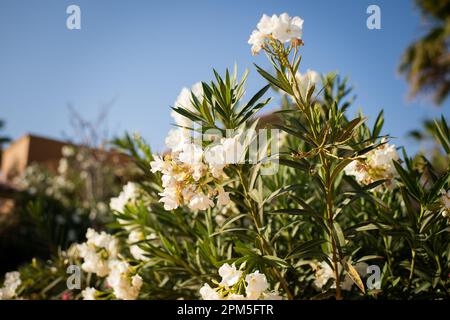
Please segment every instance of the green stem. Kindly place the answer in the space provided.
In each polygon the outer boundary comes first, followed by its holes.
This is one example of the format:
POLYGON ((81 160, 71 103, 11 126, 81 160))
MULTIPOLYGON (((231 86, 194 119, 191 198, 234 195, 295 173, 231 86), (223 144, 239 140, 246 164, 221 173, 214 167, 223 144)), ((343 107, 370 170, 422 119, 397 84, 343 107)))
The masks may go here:
MULTIPOLYGON (((340 277, 338 265, 339 261, 338 256, 336 241, 334 233, 333 200, 333 187, 331 177, 331 169, 325 154, 320 149, 319 155, 323 170, 323 176, 325 180, 326 187, 325 188, 326 203, 325 222, 328 223, 332 247, 332 259, 336 282, 336 295, 335 293, 336 300, 341 300, 342 296, 340 284, 340 277)), ((306 106, 304 101, 300 94, 300 88, 296 78, 294 70, 291 63, 288 63, 287 67, 291 75, 292 80, 296 90, 294 90, 294 99, 299 109, 304 112, 307 121, 314 139, 317 140, 316 129, 313 120, 312 110, 310 107, 306 106), (298 93, 299 97, 296 97, 298 93)), ((317 146, 322 145, 320 141, 315 141, 317 146)))
MULTIPOLYGON (((243 176, 241 168, 237 168, 237 172, 244 190, 244 194, 249 206, 252 219, 255 225, 258 236, 263 242, 261 249, 263 255, 276 255, 275 250, 272 246, 270 242, 265 237, 263 233, 261 233, 261 228, 265 221, 259 221, 258 216, 259 218, 257 207, 255 208, 256 203, 249 195, 248 190, 247 183, 243 176)), ((289 300, 293 300, 294 297, 289 288, 288 284, 280 272, 274 267, 272 267, 271 270, 280 283, 287 295, 289 300)))
POLYGON ((336 286, 336 292, 335 296, 336 300, 342 300, 342 296, 340 283, 339 262, 336 241, 334 233, 334 227, 333 204, 333 189, 332 182, 330 176, 330 168, 327 160, 321 153, 320 158, 323 165, 325 175, 326 179, 326 209, 327 215, 326 217, 330 231, 330 235, 332 247, 332 259, 335 276, 336 286))
POLYGON ((416 252, 414 248, 411 250, 412 260, 411 258, 410 272, 408 282, 408 286, 407 288, 408 296, 410 291, 413 277, 415 269, 415 262, 416 252))
POLYGON ((392 260, 390 252, 390 248, 388 246, 387 240, 386 236, 383 236, 383 241, 385 249, 386 256, 387 258, 387 266, 390 276, 393 276, 393 272, 391 266, 391 262, 392 260))

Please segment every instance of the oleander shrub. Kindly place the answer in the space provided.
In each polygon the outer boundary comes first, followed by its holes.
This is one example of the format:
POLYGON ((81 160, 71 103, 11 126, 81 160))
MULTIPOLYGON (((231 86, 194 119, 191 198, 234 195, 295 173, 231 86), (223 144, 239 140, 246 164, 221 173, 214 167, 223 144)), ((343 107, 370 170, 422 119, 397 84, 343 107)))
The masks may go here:
MULTIPOLYGON (((240 76, 236 68, 221 75, 214 70, 212 80, 195 84, 191 89, 183 89, 171 110, 176 125, 166 137, 167 152, 155 155, 141 136, 129 135, 115 141, 116 147, 132 157, 140 171, 108 205, 115 220, 103 227, 109 231, 88 229, 85 242, 58 252, 48 261, 36 260, 7 275, 2 293, 4 298, 59 299, 391 299, 449 298, 449 217, 450 211, 449 170, 436 170, 426 155, 409 155, 406 150, 395 146, 383 131, 383 111, 370 128, 363 114, 349 115, 348 108, 355 102, 347 82, 335 74, 321 75, 311 70, 301 75, 302 18, 283 15, 269 17, 264 15, 249 40, 253 54, 265 53, 272 67, 269 71, 256 65, 256 71, 269 83, 249 98, 244 98, 247 71, 240 76), (263 125, 255 115, 272 101, 267 92, 281 96, 282 106, 263 125), (66 270, 81 269, 78 286, 73 274, 66 270)), ((450 152, 450 132, 445 119, 434 121, 431 131, 440 148, 441 156, 448 161, 450 152)))

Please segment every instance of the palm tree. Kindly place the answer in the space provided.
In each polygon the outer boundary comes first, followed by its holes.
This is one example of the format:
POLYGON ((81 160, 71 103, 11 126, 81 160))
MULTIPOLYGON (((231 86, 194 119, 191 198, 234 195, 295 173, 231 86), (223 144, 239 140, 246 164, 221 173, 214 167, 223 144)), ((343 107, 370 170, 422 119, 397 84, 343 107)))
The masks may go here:
MULTIPOLYGON (((0 165, 2 161, 2 150, 3 144, 8 143, 10 140, 10 138, 6 136, 2 135, 0 135, 0 165)), ((0 119, 0 132, 6 123, 4 121, 0 119)))
POLYGON ((433 96, 433 100, 437 105, 441 105, 447 97, 450 91, 450 54, 449 50, 450 40, 450 0, 416 0, 416 4, 420 9, 425 20, 428 31, 423 37, 409 46, 403 54, 399 68, 399 71, 405 75, 411 87, 410 92, 413 97, 420 93, 429 93, 433 96))
MULTIPOLYGON (((2 135, 0 135, 0 151, 2 146, 2 145, 9 142, 10 140, 10 138, 6 136, 2 135)), ((5 122, 4 121, 0 119, 0 131, 2 130, 5 124, 5 122)))

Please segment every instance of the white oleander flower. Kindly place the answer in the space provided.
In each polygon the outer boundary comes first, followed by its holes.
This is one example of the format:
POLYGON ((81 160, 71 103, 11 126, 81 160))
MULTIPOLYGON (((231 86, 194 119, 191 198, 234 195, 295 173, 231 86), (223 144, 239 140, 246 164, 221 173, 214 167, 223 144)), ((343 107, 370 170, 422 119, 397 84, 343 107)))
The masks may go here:
POLYGON ((266 36, 265 34, 260 31, 256 30, 254 30, 250 36, 248 43, 252 45, 252 46, 251 50, 253 55, 257 55, 262 48, 263 47, 266 36))
POLYGON ((315 279, 313 283, 315 287, 319 290, 321 290, 323 286, 325 286, 327 282, 331 279, 335 280, 335 274, 333 270, 329 264, 324 261, 323 261, 318 264, 315 264, 312 266, 315 271, 315 279))
POLYGON ((237 135, 232 138, 222 139, 215 145, 209 148, 204 152, 202 146, 190 141, 191 139, 184 136, 184 132, 178 131, 178 133, 173 133, 175 139, 169 139, 172 152, 162 157, 155 155, 154 160, 150 163, 152 172, 162 172, 162 185, 164 190, 158 194, 162 197, 158 200, 163 203, 165 210, 173 210, 183 205, 187 206, 192 210, 205 210, 215 206, 214 200, 217 200, 217 204, 221 206, 227 206, 231 201, 228 192, 225 192, 223 188, 224 180, 228 178, 223 171, 227 164, 235 163, 242 153, 243 148, 239 140, 241 136, 237 135))
POLYGON ((94 273, 101 277, 107 276, 110 270, 109 266, 109 262, 117 257, 119 249, 118 248, 118 240, 114 237, 104 232, 98 233, 93 229, 89 228, 86 234, 87 242, 77 245, 77 250, 80 257, 84 259, 81 267, 84 271, 94 273))
POLYGON ((243 271, 237 270, 236 266, 225 263, 219 268, 218 272, 222 279, 217 288, 211 288, 206 282, 200 290, 200 294, 204 300, 256 300, 260 299, 265 300, 279 300, 283 298, 276 292, 267 291, 269 285, 267 281, 266 276, 258 271, 248 274, 244 277, 243 271), (246 283, 245 295, 242 294, 242 283, 245 279, 246 283))
POLYGON ((135 243, 145 240, 145 236, 143 232, 138 230, 132 230, 129 234, 128 239, 127 241, 130 245, 129 249, 131 254, 136 260, 147 261, 150 259, 145 255, 147 253, 137 244, 135 243))
POLYGON ((277 293, 279 292, 265 292, 263 293, 262 294, 262 300, 281 300, 284 298, 277 293))
MULTIPOLYGON (((335 273, 332 268, 329 264, 323 261, 319 264, 315 263, 311 265, 315 271, 315 275, 316 277, 313 283, 317 290, 321 290, 326 284, 330 279, 333 279, 333 283, 330 288, 336 288, 336 284, 335 281, 336 277, 335 273)), ((350 291, 354 285, 353 281, 348 274, 345 274, 344 280, 340 282, 340 286, 342 290, 350 291)), ((365 276, 368 265, 364 262, 360 262, 353 266, 358 273, 361 277, 365 276)), ((338 267, 340 273, 342 269, 341 263, 338 267)))
POLYGON ((440 192, 441 194, 441 201, 443 205, 443 209, 442 214, 444 217, 450 217, 450 189, 446 192, 443 188, 440 192))
MULTIPOLYGON (((229 138, 221 138, 220 143, 208 148, 205 152, 205 161, 209 164, 210 168, 218 168, 215 170, 223 175, 223 169, 225 165, 232 164, 240 163, 244 154, 244 148, 240 140, 241 138, 240 134, 238 134, 233 137, 229 138)), ((216 175, 219 177, 221 175, 216 175)))
POLYGON ((306 73, 302 74, 298 72, 297 72, 295 77, 300 88, 300 93, 304 96, 306 95, 308 91, 313 85, 317 85, 320 81, 320 74, 317 72, 313 70, 309 69, 307 69, 306 73))
POLYGON ((203 300, 223 300, 219 293, 214 289, 209 286, 206 282, 200 290, 200 295, 202 296, 203 300))
POLYGON ((107 250, 108 255, 112 257, 116 257, 118 253, 118 241, 113 235, 107 234, 107 233, 103 231, 99 233, 97 233, 94 229, 90 228, 89 227, 86 234, 87 242, 88 244, 92 244, 96 247, 99 248, 103 248, 107 250))
POLYGON ((217 223, 217 225, 221 227, 226 220, 226 217, 225 216, 221 214, 216 214, 214 218, 216 223, 217 223))
POLYGON ((164 204, 164 209, 168 211, 174 210, 177 209, 180 204, 178 201, 177 190, 174 188, 167 188, 162 192, 158 194, 162 197, 158 200, 164 204))
POLYGON ((345 175, 353 175, 357 181, 361 183, 365 181, 368 181, 370 178, 366 169, 362 162, 355 160, 351 162, 344 168, 345 175))
POLYGON ((72 146, 66 145, 62 147, 61 152, 63 156, 64 157, 68 158, 73 156, 74 154, 75 156, 75 150, 72 146))
POLYGON ((450 209, 450 189, 446 191, 443 188, 441 191, 442 198, 441 196, 442 202, 443 204, 446 209, 450 209))
POLYGON ((67 173, 69 166, 68 160, 65 158, 61 158, 59 162, 57 172, 58 170, 58 174, 63 175, 67 173))
MULTIPOLYGON (((200 81, 192 86, 191 90, 184 88, 181 91, 175 102, 174 106, 193 112, 196 111, 192 103, 192 99, 191 94, 194 94, 197 99, 201 102, 203 94, 203 89, 200 81)), ((175 121, 176 124, 183 127, 192 127, 192 121, 172 109, 171 115, 175 121)))
POLYGON ((222 206, 226 206, 226 205, 230 204, 231 201, 229 196, 229 192, 225 192, 223 188, 224 187, 219 187, 218 190, 218 205, 222 206))
POLYGON ((235 265, 230 265, 226 263, 219 268, 218 272, 222 279, 220 283, 220 285, 227 286, 225 287, 230 287, 237 283, 240 279, 242 276, 242 271, 238 270, 237 270, 235 265))
POLYGON ((205 210, 211 207, 214 207, 214 203, 208 196, 203 193, 200 192, 193 195, 188 205, 190 209, 195 210, 205 210))
POLYGON ((364 184, 369 184, 381 179, 385 179, 388 187, 393 187, 394 183, 393 179, 397 175, 393 160, 397 161, 399 160, 399 156, 394 145, 386 143, 367 153, 365 159, 358 160, 354 160, 344 168, 344 172, 348 175, 353 175, 358 182, 364 184))
POLYGON ((276 19, 272 27, 272 36, 276 39, 282 42, 287 42, 293 39, 301 39, 302 35, 303 25, 304 21, 299 17, 290 17, 287 13, 283 13, 276 19))
POLYGON ((264 45, 266 39, 272 38, 283 43, 289 41, 301 39, 303 30, 303 25, 304 21, 299 17, 291 17, 286 13, 284 13, 279 16, 273 15, 270 17, 264 14, 257 25, 257 30, 253 31, 248 41, 248 43, 252 45, 252 53, 257 54, 264 45))
POLYGON ((87 287, 89 288, 84 289, 81 293, 83 300, 96 300, 96 294, 97 290, 96 289, 92 287, 87 287))
POLYGON ((109 259, 104 259, 101 255, 97 253, 97 249, 94 247, 92 247, 85 243, 79 245, 78 250, 81 256, 84 260, 81 266, 84 271, 94 273, 101 277, 106 276, 109 272, 109 259))
POLYGON ((191 143, 187 144, 183 144, 181 151, 178 156, 178 159, 182 162, 186 164, 193 165, 197 165, 201 163, 203 158, 203 149, 198 145, 194 143, 191 143))
POLYGON ((124 208, 128 203, 133 201, 137 198, 138 194, 138 186, 137 184, 132 182, 128 182, 123 188, 121 192, 118 197, 112 198, 111 197, 110 204, 110 208, 115 211, 123 213, 124 208))
POLYGON ((0 290, 0 300, 9 300, 15 298, 17 295, 17 290, 19 286, 20 286, 22 282, 20 278, 20 273, 17 271, 11 271, 13 272, 8 272, 5 274, 3 286, 0 290))
POLYGON ((167 163, 167 162, 164 161, 161 156, 157 155, 155 155, 153 156, 154 160, 150 162, 151 168, 151 172, 154 173, 158 172, 158 171, 162 172, 166 172, 169 167, 167 163))
POLYGON ((177 175, 173 174, 172 169, 173 168, 170 168, 163 174, 162 179, 162 186, 167 189, 168 188, 176 188, 176 185, 177 181, 181 181, 183 179, 178 179, 177 175))
POLYGON ((143 283, 142 277, 137 274, 131 276, 131 272, 129 264, 124 261, 114 260, 110 262, 110 273, 106 279, 107 283, 113 290, 114 294, 118 299, 125 300, 135 300, 138 296, 143 283))
POLYGON ((251 300, 257 300, 265 290, 267 290, 269 286, 265 275, 258 272, 258 270, 253 273, 247 275, 245 279, 247 283, 246 292, 247 298, 251 300))
POLYGON ((224 164, 233 164, 240 163, 241 160, 244 152, 244 150, 243 146, 240 141, 240 136, 239 134, 231 138, 223 138, 221 141, 222 146, 223 150, 223 154, 224 164))
POLYGON ((222 144, 218 144, 206 149, 205 154, 205 161, 208 163, 209 169, 214 178, 219 179, 224 176, 224 172, 223 170, 225 166, 224 152, 222 144))
POLYGON ((257 25, 257 29, 262 33, 268 35, 270 35, 273 31, 278 20, 278 16, 274 15, 273 14, 270 18, 268 15, 264 14, 263 15, 257 25))
POLYGON ((367 161, 370 167, 383 169, 385 175, 393 176, 396 172, 395 167, 393 164, 393 160, 399 160, 399 156, 394 145, 389 144, 385 144, 375 149, 369 153, 367 157, 368 159, 367 161))
POLYGON ((184 145, 190 143, 192 139, 189 133, 189 130, 182 128, 178 128, 174 129, 171 129, 168 134, 165 140, 166 146, 173 152, 177 152, 181 151, 184 145))
POLYGON ((199 163, 191 165, 192 174, 192 178, 196 181, 199 181, 204 175, 206 169, 207 169, 206 165, 201 162, 199 162, 199 163))

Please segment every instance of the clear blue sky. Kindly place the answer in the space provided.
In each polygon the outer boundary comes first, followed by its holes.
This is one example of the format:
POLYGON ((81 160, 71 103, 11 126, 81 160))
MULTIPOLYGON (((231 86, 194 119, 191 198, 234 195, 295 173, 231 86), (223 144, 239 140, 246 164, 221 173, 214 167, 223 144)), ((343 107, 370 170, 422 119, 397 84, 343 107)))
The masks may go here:
POLYGON ((240 70, 249 69, 248 96, 265 84, 252 66, 253 62, 269 67, 264 56, 251 57, 248 37, 263 13, 269 14, 286 12, 304 18, 304 49, 302 71, 308 68, 323 72, 336 71, 349 76, 358 97, 352 113, 361 107, 372 123, 380 108, 385 108, 386 119, 385 132, 401 138, 394 143, 411 145, 411 141, 404 139, 405 133, 420 125, 422 119, 449 113, 449 100, 439 109, 426 100, 407 100, 407 84, 397 73, 396 69, 402 52, 409 43, 423 33, 419 12, 415 8, 412 0, 383 1, 347 0, 342 1, 262 0, 228 1, 222 0, 162 1, 50 0, 42 1, 0 0, 0 117, 8 122, 4 132, 15 138, 27 132, 58 138, 65 132, 70 133, 68 104, 72 104, 86 119, 97 115, 101 106, 113 101, 109 114, 108 126, 111 132, 117 134, 139 131, 157 151, 163 149, 163 140, 171 124, 170 109, 181 88, 202 80, 210 80, 212 66, 221 72, 237 63, 240 70), (381 6, 382 30, 368 30, 366 26, 366 8, 370 3, 381 6), (69 31, 66 27, 66 7, 74 3, 81 7, 82 29, 69 31))

